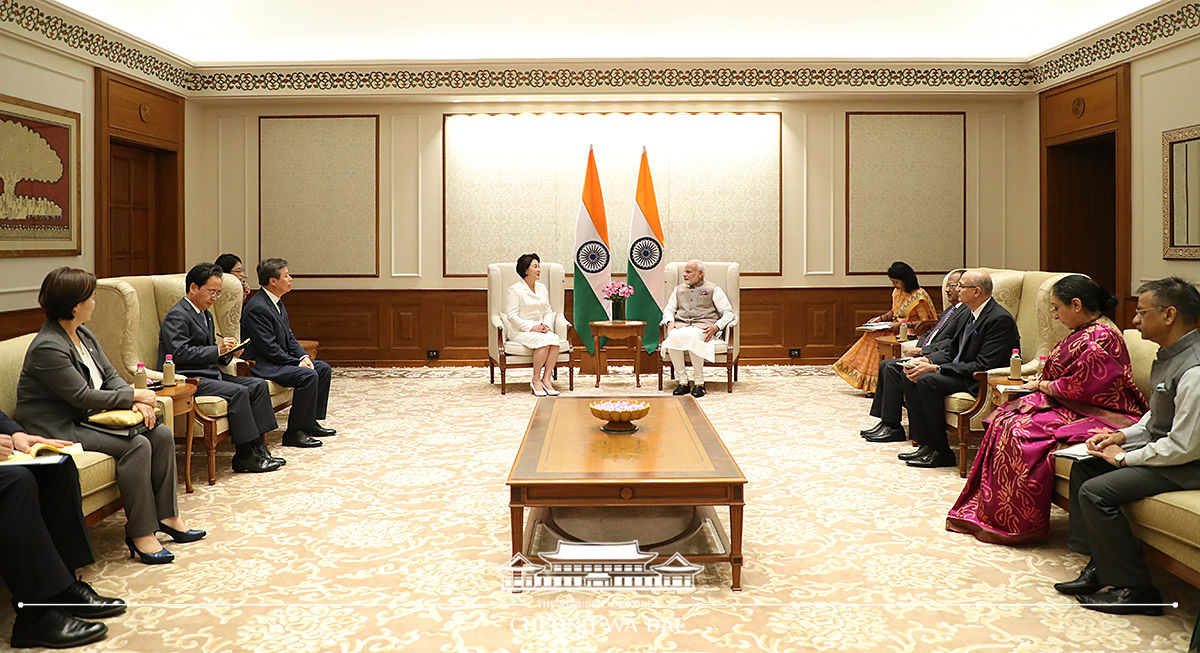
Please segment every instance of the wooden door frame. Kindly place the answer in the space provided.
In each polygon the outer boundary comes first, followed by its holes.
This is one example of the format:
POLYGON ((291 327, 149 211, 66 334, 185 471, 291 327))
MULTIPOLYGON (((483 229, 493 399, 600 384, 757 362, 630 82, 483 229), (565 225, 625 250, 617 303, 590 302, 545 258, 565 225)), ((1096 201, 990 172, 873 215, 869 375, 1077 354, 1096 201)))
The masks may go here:
MULTIPOLYGON (((177 244, 173 251, 159 251, 158 265, 174 271, 185 270, 184 171, 184 98, 130 78, 97 67, 95 81, 95 193, 94 266, 97 277, 111 276, 111 223, 108 210, 109 196, 111 146, 114 142, 156 151, 155 180, 156 212, 158 224, 167 224, 177 235, 177 244), (157 96, 175 106, 177 118, 165 138, 144 132, 115 120, 112 109, 115 84, 131 87, 134 91, 157 96), (164 152, 168 157, 156 156, 164 152)), ((148 108, 144 104, 141 119, 148 124, 152 118, 148 108)))
POLYGON ((1050 270, 1048 246, 1050 237, 1049 192, 1047 177, 1047 148, 1079 141, 1106 134, 1113 134, 1115 138, 1115 207, 1116 249, 1113 262, 1116 274, 1116 287, 1110 290, 1122 301, 1117 309, 1116 322, 1124 329, 1132 324, 1132 313, 1136 298, 1130 303, 1132 278, 1132 200, 1131 109, 1129 64, 1125 63, 1046 90, 1039 93, 1040 155, 1040 230, 1039 263, 1042 270, 1050 270), (1047 99, 1051 95, 1056 95, 1089 85, 1110 77, 1115 77, 1117 93, 1115 119, 1080 129, 1054 134, 1046 134, 1047 99))

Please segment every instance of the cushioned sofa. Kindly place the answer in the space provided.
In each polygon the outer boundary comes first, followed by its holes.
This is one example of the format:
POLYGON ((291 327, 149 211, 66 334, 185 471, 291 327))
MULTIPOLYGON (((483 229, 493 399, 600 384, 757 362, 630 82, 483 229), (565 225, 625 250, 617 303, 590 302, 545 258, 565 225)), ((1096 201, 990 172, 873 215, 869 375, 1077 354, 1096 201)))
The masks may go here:
MULTIPOLYGON (((123 507, 116 482, 115 459, 103 453, 86 451, 74 458, 79 471, 83 509, 90 526, 123 507)), ((17 384, 25 354, 34 337, 34 333, 0 341, 0 410, 11 416, 15 412, 17 384)), ((171 407, 168 403, 165 407, 165 414, 170 414, 171 407)), ((37 435, 55 436, 49 433, 37 435)))

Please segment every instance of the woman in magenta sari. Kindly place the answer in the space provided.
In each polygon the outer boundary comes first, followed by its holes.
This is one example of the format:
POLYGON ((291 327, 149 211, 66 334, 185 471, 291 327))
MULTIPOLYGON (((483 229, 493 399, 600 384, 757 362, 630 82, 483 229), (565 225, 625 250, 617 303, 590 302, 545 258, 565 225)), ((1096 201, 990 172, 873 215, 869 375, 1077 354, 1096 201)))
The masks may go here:
POLYGON ((987 420, 988 426, 966 484, 945 523, 948 530, 971 534, 983 542, 1016 544, 1038 540, 1047 536, 1054 477, 1050 453, 1060 446, 1087 440, 1091 429, 1103 427, 1118 429, 1133 425, 1147 409, 1147 403, 1133 381, 1130 359, 1121 334, 1103 318, 1102 311, 1116 307, 1117 299, 1085 275, 1071 275, 1056 282, 1050 294, 1054 316, 1072 331, 1049 354, 1040 379, 1023 384, 1031 393, 1002 405, 987 420))

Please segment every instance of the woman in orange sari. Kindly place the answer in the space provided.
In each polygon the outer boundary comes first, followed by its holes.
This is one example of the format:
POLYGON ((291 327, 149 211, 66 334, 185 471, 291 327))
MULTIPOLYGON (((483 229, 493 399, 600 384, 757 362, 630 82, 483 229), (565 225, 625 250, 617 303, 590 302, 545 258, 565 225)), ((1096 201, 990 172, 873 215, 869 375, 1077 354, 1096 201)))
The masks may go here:
MULTIPOLYGON (((884 314, 871 319, 869 323, 904 319, 910 321, 935 319, 937 314, 929 294, 920 286, 913 268, 904 262, 897 261, 890 266, 887 273, 893 287, 891 310, 884 314)), ((881 359, 876 343, 877 338, 899 331, 897 325, 888 330, 865 332, 859 339, 833 366, 835 373, 854 387, 872 396, 876 389, 878 370, 881 359)))

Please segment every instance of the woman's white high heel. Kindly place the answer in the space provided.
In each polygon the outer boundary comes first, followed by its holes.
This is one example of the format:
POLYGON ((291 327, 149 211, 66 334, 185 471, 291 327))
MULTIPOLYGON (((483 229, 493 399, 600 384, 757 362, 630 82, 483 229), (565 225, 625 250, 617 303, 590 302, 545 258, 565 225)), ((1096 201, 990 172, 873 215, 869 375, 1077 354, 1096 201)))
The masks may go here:
POLYGON ((558 396, 562 393, 554 388, 552 384, 548 384, 544 383, 545 393, 549 396, 558 396))
POLYGON ((535 387, 531 381, 530 385, 532 390, 532 395, 539 397, 543 397, 547 396, 547 392, 544 390, 540 390, 535 387))

